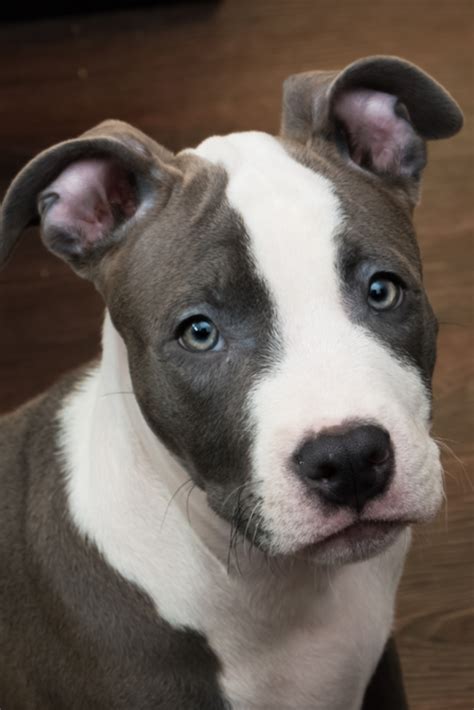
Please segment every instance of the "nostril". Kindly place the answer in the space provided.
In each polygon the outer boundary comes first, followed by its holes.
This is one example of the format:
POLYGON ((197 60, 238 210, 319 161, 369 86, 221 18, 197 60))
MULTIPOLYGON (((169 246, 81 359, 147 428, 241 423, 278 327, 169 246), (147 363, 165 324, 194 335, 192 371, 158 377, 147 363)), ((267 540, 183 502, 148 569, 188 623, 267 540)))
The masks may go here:
POLYGON ((320 448, 315 449, 312 442, 310 446, 306 445, 293 456, 293 460, 296 464, 300 475, 308 479, 313 480, 329 481, 340 475, 340 468, 341 462, 338 458, 333 456, 333 453, 320 448))
POLYGON ((381 465, 385 463, 390 459, 391 455, 391 450, 388 446, 384 449, 374 449, 368 454, 367 459, 368 463, 375 466, 377 465, 381 465))
POLYGON ((316 477, 322 480, 328 481, 332 479, 338 475, 338 468, 333 464, 328 463, 324 464, 320 464, 315 471, 316 477))

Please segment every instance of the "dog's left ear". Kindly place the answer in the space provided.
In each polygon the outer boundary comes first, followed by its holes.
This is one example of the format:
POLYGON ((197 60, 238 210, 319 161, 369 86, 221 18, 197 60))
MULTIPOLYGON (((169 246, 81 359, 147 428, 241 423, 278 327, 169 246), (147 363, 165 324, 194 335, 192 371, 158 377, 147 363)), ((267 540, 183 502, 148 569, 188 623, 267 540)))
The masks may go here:
POLYGON ((426 162, 425 140, 451 137, 461 129, 463 121, 462 112, 452 97, 431 77, 413 64, 395 57, 375 56, 356 61, 340 72, 307 72, 291 76, 284 82, 283 110, 281 135, 305 144, 321 139, 332 142, 347 162, 404 187, 412 198, 416 198, 417 185, 426 162))

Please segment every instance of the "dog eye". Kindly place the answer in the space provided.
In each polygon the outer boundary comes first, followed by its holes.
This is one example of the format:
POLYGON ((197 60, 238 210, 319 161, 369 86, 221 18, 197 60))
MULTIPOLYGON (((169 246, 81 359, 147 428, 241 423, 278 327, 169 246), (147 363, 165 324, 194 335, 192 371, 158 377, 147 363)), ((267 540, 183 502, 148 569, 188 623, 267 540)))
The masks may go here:
POLYGON ((205 352, 215 349, 219 342, 220 336, 218 329, 210 319, 200 315, 196 315, 185 320, 180 326, 178 330, 178 341, 182 347, 190 351, 197 352, 205 352))
POLYGON ((403 297, 403 290, 402 286, 397 279, 390 275, 384 274, 375 274, 370 281, 368 291, 368 303, 373 309, 381 311, 388 310, 392 310, 396 308, 401 304, 403 297))

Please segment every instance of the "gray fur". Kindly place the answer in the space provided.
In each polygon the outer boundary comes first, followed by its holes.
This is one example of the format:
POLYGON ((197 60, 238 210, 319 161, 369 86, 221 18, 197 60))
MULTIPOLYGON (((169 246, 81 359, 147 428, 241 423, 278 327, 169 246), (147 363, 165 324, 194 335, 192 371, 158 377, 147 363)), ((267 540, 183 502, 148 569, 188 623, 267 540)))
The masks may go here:
MULTIPOLYGON (((6 261, 25 227, 45 217, 49 203, 42 193, 74 160, 104 157, 118 165, 138 207, 135 215, 116 214, 113 228, 96 244, 89 244, 82 233, 45 228, 42 236, 46 245, 98 288, 126 345, 135 395, 148 424, 170 451, 184 463, 195 483, 206 491, 210 506, 228 521, 234 516, 228 493, 249 476, 250 435, 245 426, 244 399, 255 378, 280 355, 273 327, 275 307, 249 256, 248 239, 239 217, 225 199, 226 171, 188 153, 175 156, 135 129, 120 122, 106 122, 80 137, 49 149, 33 160, 13 182, 4 200, 0 225, 0 264, 6 261), (180 348, 175 338, 179 320, 195 312, 217 321, 228 347, 222 351, 194 355, 180 348)), ((3 710, 94 708, 216 710, 227 707, 218 683, 220 663, 204 637, 189 629, 174 629, 157 615, 148 596, 119 576, 74 528, 66 506, 64 468, 57 446, 56 416, 66 396, 84 375, 81 371, 64 379, 43 396, 0 420, 0 701, 3 710)), ((452 136, 463 122, 457 105, 436 82, 412 65, 395 58, 376 57, 356 62, 342 72, 312 72, 289 78, 285 86, 281 143, 294 159, 332 180, 345 213, 347 228, 339 235, 338 268, 348 317, 368 329, 397 357, 415 365, 429 388, 435 359, 436 322, 423 289, 421 265, 411 217, 424 155, 424 139, 452 136), (377 174, 368 163, 365 170, 349 164, 348 145, 334 117, 333 102, 340 93, 355 85, 393 93, 406 105, 417 141, 411 178, 377 174), (383 319, 368 311, 363 296, 371 272, 394 271, 406 285, 405 306, 383 319)), ((398 666, 384 662, 394 656, 391 645, 376 672, 364 709, 381 707, 381 687, 387 687, 384 708, 404 706, 398 666)), ((252 537, 258 521, 247 527, 252 501, 245 501, 235 524, 252 537)), ((265 549, 265 533, 254 541, 265 549)))

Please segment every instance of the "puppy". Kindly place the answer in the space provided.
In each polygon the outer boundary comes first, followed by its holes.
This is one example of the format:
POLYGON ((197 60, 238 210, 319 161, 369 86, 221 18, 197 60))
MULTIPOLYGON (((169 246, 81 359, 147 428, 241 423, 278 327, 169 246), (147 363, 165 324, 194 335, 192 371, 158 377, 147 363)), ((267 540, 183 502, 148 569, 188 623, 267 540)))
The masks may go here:
POLYGON ((15 178, 3 202, 0 230, 0 263, 6 260, 25 227, 39 221, 44 244, 99 290, 106 304, 101 359, 70 374, 44 394, 0 421, 0 704, 3 710, 61 709, 116 710, 346 710, 406 707, 391 634, 395 596, 409 542, 409 525, 433 518, 442 500, 442 475, 437 448, 430 435, 431 405, 430 385, 435 359, 436 321, 424 291, 412 215, 426 158, 425 140, 453 136, 463 124, 459 108, 445 90, 417 67, 394 57, 369 57, 338 72, 308 72, 285 81, 281 136, 250 132, 214 137, 176 156, 131 126, 112 120, 40 154, 15 178))

